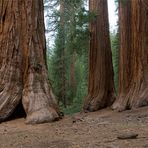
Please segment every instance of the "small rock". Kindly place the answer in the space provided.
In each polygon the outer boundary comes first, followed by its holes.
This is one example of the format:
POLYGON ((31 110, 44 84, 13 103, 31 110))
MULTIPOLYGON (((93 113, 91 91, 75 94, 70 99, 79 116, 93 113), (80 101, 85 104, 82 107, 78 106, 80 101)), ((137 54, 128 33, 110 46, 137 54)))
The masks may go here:
POLYGON ((26 138, 28 138, 28 136, 24 136, 24 140, 26 138))
POLYGON ((128 139, 136 139, 138 135, 139 134, 133 133, 126 133, 122 134, 116 137, 119 139, 123 139, 121 140, 128 139))
POLYGON ((72 117, 72 123, 81 122, 85 121, 83 119, 83 118, 76 117, 72 117))
POLYGON ((6 128, 5 130, 4 128, 4 132, 7 132, 6 128))

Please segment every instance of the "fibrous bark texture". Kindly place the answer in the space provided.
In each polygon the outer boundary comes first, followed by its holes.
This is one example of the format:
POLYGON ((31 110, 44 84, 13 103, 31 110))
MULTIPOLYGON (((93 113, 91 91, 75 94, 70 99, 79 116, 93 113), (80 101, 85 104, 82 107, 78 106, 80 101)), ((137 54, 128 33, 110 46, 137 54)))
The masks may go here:
POLYGON ((88 95, 85 99, 85 100, 83 108, 85 111, 95 111, 102 108, 106 107, 109 105, 111 105, 115 98, 114 89, 113 73, 112 60, 111 48, 110 44, 109 33, 108 12, 107 4, 107 0, 90 0, 90 11, 95 13, 96 17, 91 23, 90 26, 90 30, 91 34, 90 38, 90 42, 89 63, 89 82, 88 95))
POLYGON ((52 92, 51 87, 48 82, 48 79, 45 55, 46 51, 45 42, 44 28, 43 1, 41 0, 0 0, 0 120, 4 120, 9 117, 17 105, 22 100, 25 111, 27 115, 26 123, 39 123, 52 121, 59 118, 59 110, 54 96, 52 92))
POLYGON ((135 108, 143 106, 148 105, 148 35, 148 2, 145 0, 133 0, 129 1, 126 1, 126 4, 124 4, 120 1, 119 11, 120 21, 120 53, 119 74, 119 94, 117 99, 113 105, 113 109, 120 111, 122 111, 128 109, 135 108))

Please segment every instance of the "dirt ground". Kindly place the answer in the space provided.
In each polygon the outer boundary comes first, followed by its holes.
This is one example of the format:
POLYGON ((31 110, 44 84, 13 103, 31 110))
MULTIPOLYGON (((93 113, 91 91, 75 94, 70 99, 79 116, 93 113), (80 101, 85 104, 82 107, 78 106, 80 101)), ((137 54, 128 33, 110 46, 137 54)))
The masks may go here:
POLYGON ((132 111, 127 111, 120 113, 115 112, 108 109, 103 110, 96 112, 85 114, 79 113, 72 116, 67 116, 63 119, 57 122, 53 123, 49 123, 38 125, 26 125, 23 118, 1 123, 0 126, 0 148, 148 148, 148 106, 140 109, 132 111), (117 138, 118 136, 124 134, 128 133, 135 133, 139 136, 135 139, 121 140, 117 138))

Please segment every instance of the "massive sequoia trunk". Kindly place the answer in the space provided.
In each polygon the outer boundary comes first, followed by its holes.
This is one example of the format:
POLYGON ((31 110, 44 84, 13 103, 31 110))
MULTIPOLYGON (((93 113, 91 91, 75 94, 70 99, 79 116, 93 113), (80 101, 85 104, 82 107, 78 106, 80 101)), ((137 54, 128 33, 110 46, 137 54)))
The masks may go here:
POLYGON ((45 42, 43 12, 43 0, 0 0, 0 121, 7 119, 12 113, 20 101, 22 100, 25 111, 27 115, 26 123, 39 123, 52 121, 59 118, 59 110, 54 96, 52 92, 51 87, 48 82, 48 79, 45 55, 46 51, 45 42))
POLYGON ((125 1, 127 2, 124 4, 120 1, 119 13, 120 19, 120 61, 119 68, 119 94, 117 99, 113 105, 113 109, 115 109, 119 111, 122 111, 127 109, 136 108, 142 106, 148 105, 148 14, 148 8, 147 10, 148 2, 145 0, 133 0, 129 1, 125 1))
POLYGON ((96 18, 91 22, 90 27, 91 36, 90 37, 90 43, 89 64, 89 82, 88 95, 85 100, 84 104, 83 109, 89 111, 95 111, 102 108, 106 107, 109 105, 111 105, 115 98, 114 89, 113 72, 112 61, 111 48, 109 34, 108 12, 107 5, 107 0, 90 0, 90 11, 95 12, 96 14, 96 18))

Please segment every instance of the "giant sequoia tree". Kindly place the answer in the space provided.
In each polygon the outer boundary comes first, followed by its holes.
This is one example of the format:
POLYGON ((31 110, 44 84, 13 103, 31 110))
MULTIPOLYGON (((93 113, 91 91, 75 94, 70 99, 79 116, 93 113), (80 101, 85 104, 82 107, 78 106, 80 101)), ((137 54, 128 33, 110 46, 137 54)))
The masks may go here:
POLYGON ((51 89, 51 87, 48 82, 48 80, 45 55, 46 51, 45 42, 43 12, 43 0, 0 0, 0 121, 4 120, 10 116, 18 104, 22 100, 24 108, 26 112, 27 116, 27 123, 38 123, 52 121, 59 118, 59 110, 56 104, 56 101, 51 89))
POLYGON ((136 108, 142 106, 148 105, 148 14, 148 4, 147 0, 128 0, 124 3, 120 0, 119 9, 119 14, 120 20, 119 18, 120 26, 120 53, 119 74, 119 95, 117 99, 113 105, 113 109, 120 111, 131 108, 136 108))
POLYGON ((112 63, 111 48, 109 34, 108 12, 107 5, 107 0, 90 0, 90 11, 95 13, 96 17, 91 23, 90 26, 90 32, 91 34, 90 39, 90 43, 89 64, 89 82, 88 95, 85 100, 84 104, 83 109, 89 111, 95 111, 99 109, 103 108, 109 105, 113 102, 115 98, 114 91, 113 70, 112 63))

